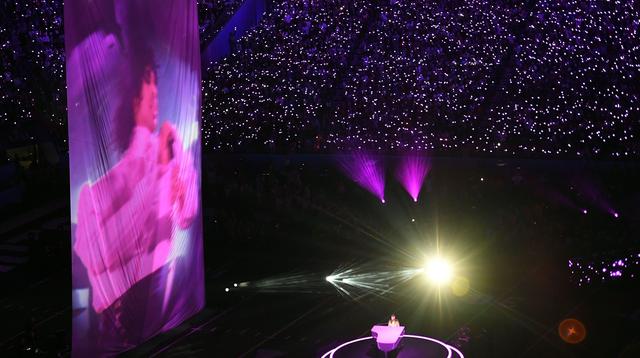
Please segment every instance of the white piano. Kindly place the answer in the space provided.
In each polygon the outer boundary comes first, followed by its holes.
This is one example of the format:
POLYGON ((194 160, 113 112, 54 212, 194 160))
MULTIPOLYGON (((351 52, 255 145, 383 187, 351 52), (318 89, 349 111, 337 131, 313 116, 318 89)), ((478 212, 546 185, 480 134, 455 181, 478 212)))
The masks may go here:
POLYGON ((398 346, 402 337, 405 332, 405 326, 400 326, 374 325, 371 330, 372 335, 374 339, 376 339, 378 349, 386 353, 395 350, 398 346))

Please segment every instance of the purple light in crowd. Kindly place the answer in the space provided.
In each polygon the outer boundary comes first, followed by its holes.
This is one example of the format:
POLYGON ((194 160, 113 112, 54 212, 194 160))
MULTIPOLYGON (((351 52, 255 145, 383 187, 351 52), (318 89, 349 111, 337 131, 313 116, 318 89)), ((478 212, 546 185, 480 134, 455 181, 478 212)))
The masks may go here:
POLYGON ((582 213, 586 215, 588 213, 587 209, 583 209, 582 212, 582 213))
POLYGON ((414 202, 417 202, 422 186, 430 168, 430 161, 424 157, 414 156, 403 158, 396 172, 396 176, 404 188, 412 198, 414 202))
POLYGON ((619 218, 619 214, 616 212, 614 212, 613 215, 615 218, 619 218))
POLYGON ((640 266, 640 254, 628 254, 625 256, 614 259, 587 260, 575 258, 568 260, 568 266, 570 270, 570 274, 573 282, 576 282, 580 286, 591 283, 592 281, 601 282, 613 279, 618 279, 624 276, 628 278, 634 278, 634 274, 640 266))
POLYGON ((385 175, 384 166, 381 160, 365 153, 358 153, 340 158, 340 165, 345 174, 359 185, 374 195, 384 204, 385 175))

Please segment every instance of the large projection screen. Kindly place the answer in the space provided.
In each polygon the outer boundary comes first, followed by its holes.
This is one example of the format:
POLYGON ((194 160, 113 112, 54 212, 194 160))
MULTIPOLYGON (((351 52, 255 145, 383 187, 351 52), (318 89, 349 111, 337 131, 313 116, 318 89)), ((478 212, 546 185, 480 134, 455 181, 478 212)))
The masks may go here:
POLYGON ((204 307, 204 289, 200 187, 200 62, 196 0, 65 0, 64 11, 68 103, 72 244, 73 356, 111 356, 134 347, 153 336, 174 327, 204 307))

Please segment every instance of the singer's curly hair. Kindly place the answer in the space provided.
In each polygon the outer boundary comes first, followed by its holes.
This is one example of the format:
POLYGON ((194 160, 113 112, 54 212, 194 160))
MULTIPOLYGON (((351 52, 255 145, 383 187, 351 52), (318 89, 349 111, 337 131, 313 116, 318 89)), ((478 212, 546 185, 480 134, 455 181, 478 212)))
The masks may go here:
POLYGON ((118 19, 123 29, 123 35, 126 45, 125 51, 127 59, 123 70, 118 74, 120 93, 120 105, 116 113, 113 126, 114 130, 112 143, 116 146, 116 151, 124 152, 130 143, 132 131, 135 125, 134 116, 134 105, 140 97, 142 86, 145 82, 149 83, 152 74, 156 74, 157 80, 156 66, 152 44, 157 43, 157 29, 152 21, 148 21, 150 12, 158 3, 153 0, 137 0, 135 1, 119 1, 117 8, 118 19))
POLYGON ((124 152, 129 145, 133 129, 135 125, 134 111, 134 107, 140 98, 142 87, 144 83, 150 83, 153 74, 157 78, 156 67, 152 50, 146 48, 133 52, 129 52, 130 57, 125 73, 121 73, 120 86, 120 105, 114 120, 114 131, 113 136, 117 151, 124 152), (134 52, 136 56, 131 56, 134 52))

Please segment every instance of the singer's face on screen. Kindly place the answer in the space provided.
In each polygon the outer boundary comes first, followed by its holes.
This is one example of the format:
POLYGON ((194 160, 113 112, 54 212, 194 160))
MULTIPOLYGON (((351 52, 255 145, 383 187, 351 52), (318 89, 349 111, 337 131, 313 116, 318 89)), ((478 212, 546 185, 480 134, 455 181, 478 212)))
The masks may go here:
POLYGON ((146 68, 144 78, 138 97, 134 99, 134 113, 136 125, 147 127, 150 131, 154 131, 157 126, 158 108, 158 101, 157 80, 155 72, 152 68, 146 68))

